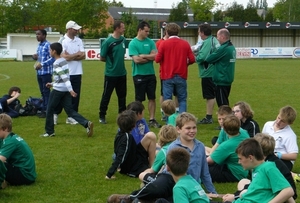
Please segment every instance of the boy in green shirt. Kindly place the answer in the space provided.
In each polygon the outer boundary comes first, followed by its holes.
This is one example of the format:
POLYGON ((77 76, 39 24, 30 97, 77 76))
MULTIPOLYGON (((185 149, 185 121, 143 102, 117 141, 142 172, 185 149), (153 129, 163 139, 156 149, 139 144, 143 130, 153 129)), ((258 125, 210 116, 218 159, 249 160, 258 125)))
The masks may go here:
MULTIPOLYGON (((4 114, 0 114, 0 161, 2 162, 0 165, 0 172, 6 171, 5 176, 5 180, 11 185, 28 185, 34 183, 36 178, 35 163, 34 157, 32 152, 30 148, 24 140, 16 134, 12 133, 12 119, 8 115, 4 114)), ((1 173, 2 178, 0 178, 0 181, 2 181, 3 175, 1 173)))
POLYGON ((176 105, 175 101, 169 99, 164 101, 163 101, 161 105, 162 110, 165 116, 167 116, 167 124, 176 127, 176 119, 179 114, 176 110, 176 105))

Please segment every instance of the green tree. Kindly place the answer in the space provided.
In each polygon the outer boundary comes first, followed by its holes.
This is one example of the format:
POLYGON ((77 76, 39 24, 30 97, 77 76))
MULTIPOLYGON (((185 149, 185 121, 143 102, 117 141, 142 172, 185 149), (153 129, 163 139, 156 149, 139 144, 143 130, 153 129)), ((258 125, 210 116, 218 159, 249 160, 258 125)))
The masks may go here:
POLYGON ((228 17, 232 18, 233 21, 244 21, 244 8, 242 4, 239 4, 235 1, 234 1, 231 6, 228 7, 226 11, 226 17, 228 17))
POLYGON ((216 5, 217 4, 215 0, 189 0, 189 5, 192 10, 193 10, 194 16, 194 20, 197 21, 209 21, 211 20, 213 15, 212 10, 216 5))
POLYGON ((244 9, 244 13, 243 20, 246 21, 262 21, 263 19, 262 17, 257 14, 257 9, 254 4, 248 3, 247 7, 248 8, 244 9))
POLYGON ((266 16, 264 20, 266 22, 272 22, 276 21, 276 20, 273 14, 273 8, 269 8, 267 12, 266 16))
POLYGON ((183 3, 181 2, 176 5, 178 6, 174 6, 173 4, 171 11, 170 9, 170 14, 168 20, 170 22, 181 21, 188 22, 189 20, 187 13, 187 7, 186 3, 183 3))
POLYGON ((121 19, 124 23, 125 25, 125 31, 124 36, 127 38, 134 38, 137 34, 137 27, 139 22, 136 16, 134 16, 131 8, 130 7, 129 12, 122 13, 121 19))
POLYGON ((117 2, 114 0, 112 2, 108 2, 108 6, 111 7, 109 6, 118 7, 124 7, 123 3, 120 1, 117 2))
POLYGON ((296 21, 300 21, 300 8, 298 5, 300 4, 300 0, 278 0, 275 4, 273 10, 273 14, 275 18, 281 21, 287 21, 291 22, 296 21))
POLYGON ((223 12, 220 8, 219 10, 216 10, 213 14, 213 21, 217 21, 218 22, 223 21, 223 19, 225 15, 224 10, 223 12))

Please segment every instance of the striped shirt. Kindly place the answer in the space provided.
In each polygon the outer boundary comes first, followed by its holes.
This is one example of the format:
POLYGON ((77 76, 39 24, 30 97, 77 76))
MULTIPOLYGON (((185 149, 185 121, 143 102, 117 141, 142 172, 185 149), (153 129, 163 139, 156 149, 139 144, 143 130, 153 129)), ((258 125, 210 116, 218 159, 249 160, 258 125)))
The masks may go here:
POLYGON ((53 62, 56 60, 50 56, 50 43, 46 40, 44 41, 39 43, 38 47, 37 48, 38 61, 41 63, 42 67, 41 69, 37 70, 37 74, 39 75, 43 75, 50 74, 52 75, 53 71, 53 62))
POLYGON ((70 80, 68 64, 67 62, 64 58, 60 58, 56 60, 53 65, 54 66, 53 75, 53 83, 52 81, 53 89, 54 89, 61 92, 69 92, 73 90, 72 87, 70 80))

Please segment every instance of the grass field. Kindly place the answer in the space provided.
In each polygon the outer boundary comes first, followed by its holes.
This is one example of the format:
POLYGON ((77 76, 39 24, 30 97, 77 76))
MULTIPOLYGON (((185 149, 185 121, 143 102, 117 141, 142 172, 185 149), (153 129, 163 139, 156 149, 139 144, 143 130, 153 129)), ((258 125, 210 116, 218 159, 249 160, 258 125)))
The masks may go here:
MULTIPOLYGON (((113 142, 117 128, 116 122, 117 110, 117 102, 115 93, 113 93, 109 107, 107 117, 108 125, 102 125, 98 124, 98 113, 99 103, 103 88, 103 81, 104 63, 96 61, 84 61, 84 72, 82 84, 82 93, 79 111, 81 114, 95 123, 94 136, 87 138, 85 129, 79 125, 73 126, 65 124, 66 114, 62 113, 59 117, 58 124, 55 128, 56 136, 52 138, 42 138, 38 136, 44 132, 44 120, 37 117, 21 117, 13 120, 13 131, 25 139, 32 149, 35 157, 38 177, 35 184, 30 186, 10 187, 0 191, 0 202, 22 203, 27 202, 33 203, 72 202, 95 202, 104 203, 109 195, 115 193, 128 193, 139 188, 140 183, 138 179, 134 179, 117 173, 115 180, 105 180, 104 178, 112 160, 111 156, 113 152, 113 142)), ((236 64, 236 73, 230 96, 231 105, 238 101, 243 100, 249 102, 255 112, 254 118, 259 124, 261 129, 266 121, 274 120, 282 106, 290 105, 300 112, 299 108, 300 100, 299 60, 290 59, 265 60, 238 60, 236 64)), ((11 86, 19 86, 23 90, 20 99, 23 104, 29 96, 39 96, 36 74, 33 68, 33 62, 0 62, 0 94, 5 94, 11 86)), ((202 98, 197 65, 189 66, 188 86, 188 110, 200 119, 205 115, 205 102, 202 98)), ((219 131, 213 130, 217 126, 216 122, 211 125, 198 125, 198 131, 197 138, 205 144, 210 146, 211 137, 217 135, 219 131)), ((130 66, 131 62, 127 61, 126 65, 128 69, 128 90, 127 103, 134 101, 134 92, 130 66)), ((226 184, 214 184, 219 193, 235 192, 236 184, 230 183, 226 184)), ((299 117, 292 126, 296 134, 300 134, 299 117)), ((297 160, 294 167, 294 172, 300 172, 300 164, 297 160)), ((157 120, 160 120, 159 104, 157 102, 156 114, 157 120)), ((148 113, 146 109, 144 118, 148 119, 148 113)), ((158 82, 157 97, 159 94, 160 85, 158 82)), ((152 129, 157 134, 158 129, 152 129)), ((217 121, 215 114, 213 119, 217 121)))

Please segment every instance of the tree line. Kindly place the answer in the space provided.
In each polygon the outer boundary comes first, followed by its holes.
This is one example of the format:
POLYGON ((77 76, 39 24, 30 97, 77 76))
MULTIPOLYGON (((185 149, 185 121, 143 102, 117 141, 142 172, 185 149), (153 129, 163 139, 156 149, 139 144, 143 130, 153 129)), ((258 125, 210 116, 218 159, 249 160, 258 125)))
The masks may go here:
MULTIPOLYGON (((0 37, 5 37, 7 33, 24 32, 32 32, 38 29, 51 27, 52 31, 63 33, 65 32, 65 25, 68 20, 73 20, 84 27, 80 37, 85 38, 96 38, 105 37, 112 32, 112 27, 106 28, 105 26, 108 15, 107 11, 109 6, 124 7, 122 3, 115 0, 110 1, 104 0, 0 0, 0 37)), ((242 21, 255 22, 264 21, 269 22, 278 21, 291 22, 300 21, 300 0, 277 0, 273 8, 268 7, 267 0, 250 0, 245 8, 236 1, 229 4, 216 3, 216 0, 182 0, 181 2, 172 5, 168 22, 175 21, 189 21, 187 13, 187 9, 191 9, 194 14, 194 21, 242 21), (259 8, 259 14, 256 13, 259 8)), ((133 38, 136 34, 136 28, 139 21, 134 15, 130 8, 128 12, 122 14, 121 20, 125 22, 126 30, 124 35, 128 38, 133 38)), ((157 22, 149 21, 151 28, 150 37, 156 38, 160 35, 157 22)))

